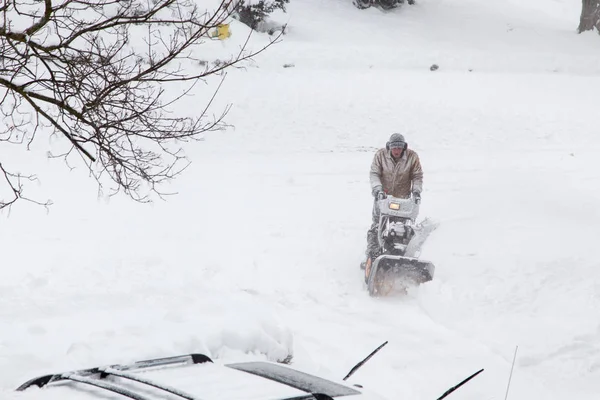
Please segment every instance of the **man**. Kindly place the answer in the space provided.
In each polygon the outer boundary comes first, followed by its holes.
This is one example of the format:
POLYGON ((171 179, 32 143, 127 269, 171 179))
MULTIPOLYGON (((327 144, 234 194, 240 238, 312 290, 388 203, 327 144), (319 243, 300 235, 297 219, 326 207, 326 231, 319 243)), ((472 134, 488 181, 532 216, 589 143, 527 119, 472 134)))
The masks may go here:
MULTIPOLYGON (((379 219, 379 211, 377 207, 377 198, 381 193, 401 198, 410 198, 411 193, 416 202, 420 202, 423 182, 423 173, 418 155, 415 151, 409 149, 403 135, 394 132, 386 144, 386 148, 378 150, 374 157, 370 171, 370 184, 375 201, 372 215, 373 219, 372 224, 367 234, 367 260, 377 255, 378 247, 377 231, 379 219)), ((366 261, 360 265, 363 269, 366 261)))

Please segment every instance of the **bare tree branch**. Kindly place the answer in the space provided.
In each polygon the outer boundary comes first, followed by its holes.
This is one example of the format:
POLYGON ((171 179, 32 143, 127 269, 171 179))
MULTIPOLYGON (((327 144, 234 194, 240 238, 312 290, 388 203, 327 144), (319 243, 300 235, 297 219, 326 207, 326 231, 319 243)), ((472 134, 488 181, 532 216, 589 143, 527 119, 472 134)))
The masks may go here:
MULTIPOLYGON (((217 64, 201 67, 195 56, 201 45, 213 39, 210 33, 227 21, 237 6, 235 0, 223 0, 216 9, 209 11, 201 10, 194 0, 18 0, 4 0, 0 6, 0 122, 0 141, 31 144, 42 133, 66 138, 71 149, 60 150, 60 157, 79 155, 102 189, 109 180, 112 193, 124 192, 135 200, 148 201, 151 194, 160 194, 159 185, 182 172, 188 166, 180 147, 184 142, 200 139, 203 133, 223 129, 229 106, 217 117, 209 118, 209 110, 221 85, 216 89, 199 115, 186 115, 176 108, 182 98, 190 95, 198 82, 220 74, 224 79, 227 68, 237 68, 278 41, 281 35, 255 51, 248 51, 250 34, 236 54, 217 64)), ((5 171, 5 179, 15 191, 16 198, 21 198, 21 187, 15 183, 14 176, 5 171)))
POLYGON ((16 201, 20 199, 28 201, 48 208, 52 203, 51 201, 47 201, 43 203, 35 201, 23 196, 23 187, 22 180, 33 181, 37 180, 35 176, 25 176, 18 174, 11 173, 5 170, 4 166, 0 162, 0 175, 5 181, 8 185, 12 193, 12 197, 7 200, 0 200, 0 210, 9 209, 16 201))

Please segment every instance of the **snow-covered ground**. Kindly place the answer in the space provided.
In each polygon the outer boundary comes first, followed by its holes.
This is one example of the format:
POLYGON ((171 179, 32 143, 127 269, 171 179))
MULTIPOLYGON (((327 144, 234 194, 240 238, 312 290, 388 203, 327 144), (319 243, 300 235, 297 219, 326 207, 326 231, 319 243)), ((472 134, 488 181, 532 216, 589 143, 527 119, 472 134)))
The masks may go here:
MULTIPOLYGON (((16 148, 0 148, 2 161, 39 175, 40 185, 30 186, 30 193, 55 201, 49 212, 22 201, 0 220, 0 398, 21 398, 10 391, 29 378, 38 374, 198 351, 220 360, 261 359, 280 360, 292 353, 294 367, 338 379, 385 339, 390 343, 350 379, 391 399, 433 399, 481 367, 486 371, 451 397, 459 399, 504 399, 515 346, 519 346, 509 399, 597 399, 600 388, 600 262, 595 253, 600 235, 600 142, 597 124, 597 93, 600 86, 600 38, 594 33, 575 35, 580 3, 574 0, 485 1, 420 0, 418 5, 384 13, 374 9, 356 10, 349 0, 292 0, 287 14, 277 16, 291 27, 282 42, 260 55, 249 69, 229 72, 214 110, 233 102, 227 121, 236 129, 215 133, 185 148, 194 164, 171 186, 179 195, 147 206, 119 197, 97 199, 95 186, 82 169, 70 170, 59 161, 44 159, 43 145, 23 156, 16 148), (365 291, 358 266, 363 256, 372 203, 367 174, 373 155, 393 132, 402 132, 420 156, 426 174, 421 214, 441 222, 424 247, 422 257, 436 263, 436 278, 404 298, 372 299, 365 291), (433 62, 441 67, 436 73, 428 70, 433 62)), ((207 44, 213 55, 233 51, 248 31, 234 22, 230 41, 207 44)), ((191 111, 200 103, 193 99, 181 107, 191 111)), ((267 38, 257 36, 254 43, 265 43, 267 38)))

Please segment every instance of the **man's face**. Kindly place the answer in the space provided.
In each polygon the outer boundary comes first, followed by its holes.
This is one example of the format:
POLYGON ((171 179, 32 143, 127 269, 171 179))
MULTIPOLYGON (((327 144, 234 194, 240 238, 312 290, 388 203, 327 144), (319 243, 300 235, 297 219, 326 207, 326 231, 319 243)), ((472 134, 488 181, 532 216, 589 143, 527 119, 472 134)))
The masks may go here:
POLYGON ((401 156, 403 149, 404 148, 392 148, 391 151, 393 157, 395 158, 399 158, 401 156))

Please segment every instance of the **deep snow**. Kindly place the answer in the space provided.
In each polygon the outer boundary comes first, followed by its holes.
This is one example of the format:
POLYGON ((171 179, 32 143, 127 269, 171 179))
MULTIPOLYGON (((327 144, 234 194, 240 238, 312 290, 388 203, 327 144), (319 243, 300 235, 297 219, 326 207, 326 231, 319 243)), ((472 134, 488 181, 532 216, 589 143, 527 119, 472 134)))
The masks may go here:
MULTIPOLYGON (((600 391, 600 272, 595 250, 600 233, 600 171, 596 95, 600 82, 600 39, 594 34, 576 35, 578 1, 491 2, 446 0, 421 0, 418 5, 383 14, 375 9, 359 11, 346 0, 295 0, 278 19, 290 22, 289 33, 246 70, 232 71, 226 79, 215 108, 234 103, 228 120, 236 129, 207 135, 206 141, 185 147, 194 164, 172 185, 180 194, 148 206, 121 197, 97 199, 95 185, 80 168, 71 172, 59 161, 45 161, 42 137, 35 150, 23 156, 16 148, 0 148, 3 161, 39 175, 41 184, 30 186, 29 193, 55 201, 49 212, 27 203, 17 204, 0 222, 0 398, 13 398, 11 390, 33 375, 188 352, 203 352, 222 361, 259 358, 281 360, 293 351, 295 367, 338 379, 385 339, 391 342, 351 379, 389 398, 431 399, 481 367, 486 371, 451 397, 466 399, 503 399, 515 346, 520 346, 510 392, 510 399, 595 399, 600 391), (393 132, 402 132, 420 156, 426 174, 421 213, 442 223, 425 244, 422 255, 437 265, 435 280, 402 299, 370 299, 364 289, 359 268, 372 209, 367 172, 373 155, 393 132), (441 65, 437 72, 428 71, 432 62, 441 65)), ((229 42, 206 44, 213 58, 234 50, 248 31, 234 21, 229 42)), ((192 98, 181 109, 194 110, 200 102, 192 98)), ((254 43, 266 43, 265 36, 256 36, 254 43)))

